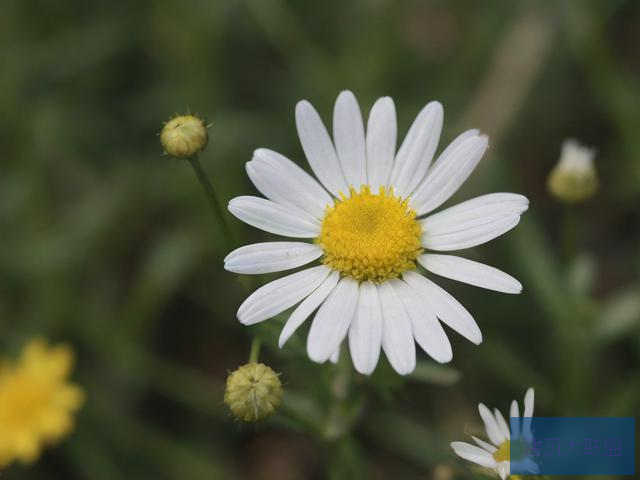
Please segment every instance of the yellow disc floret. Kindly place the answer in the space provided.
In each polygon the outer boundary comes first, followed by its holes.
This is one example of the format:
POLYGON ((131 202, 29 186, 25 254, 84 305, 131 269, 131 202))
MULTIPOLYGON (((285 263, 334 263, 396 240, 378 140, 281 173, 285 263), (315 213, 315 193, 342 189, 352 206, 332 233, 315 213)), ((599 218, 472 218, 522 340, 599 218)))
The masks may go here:
POLYGON ((343 196, 327 211, 323 220, 321 232, 316 241, 324 250, 323 264, 359 281, 369 280, 377 283, 400 276, 405 270, 415 269, 415 261, 422 251, 420 240, 422 229, 416 218, 416 212, 409 207, 406 201, 381 188, 378 194, 372 194, 369 186, 363 186, 359 192, 350 188, 351 197, 343 196))
POLYGON ((506 439, 493 454, 494 459, 498 462, 509 461, 511 456, 510 449, 510 441, 506 439))

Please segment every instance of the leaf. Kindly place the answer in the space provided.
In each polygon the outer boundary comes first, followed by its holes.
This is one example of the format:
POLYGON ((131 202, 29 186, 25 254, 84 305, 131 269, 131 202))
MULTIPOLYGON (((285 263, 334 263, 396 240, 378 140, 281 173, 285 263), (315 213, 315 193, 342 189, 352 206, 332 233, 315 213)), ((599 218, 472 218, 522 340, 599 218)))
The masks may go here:
POLYGON ((636 285, 618 294, 604 304, 598 316, 595 331, 595 335, 597 339, 603 342, 611 342, 616 340, 629 333, 634 329, 640 327, 640 285, 636 285))
POLYGON ((569 266, 567 272, 567 282, 571 290, 576 294, 580 296, 587 296, 590 291, 593 287, 597 272, 597 265, 593 255, 582 254, 577 256, 569 266))

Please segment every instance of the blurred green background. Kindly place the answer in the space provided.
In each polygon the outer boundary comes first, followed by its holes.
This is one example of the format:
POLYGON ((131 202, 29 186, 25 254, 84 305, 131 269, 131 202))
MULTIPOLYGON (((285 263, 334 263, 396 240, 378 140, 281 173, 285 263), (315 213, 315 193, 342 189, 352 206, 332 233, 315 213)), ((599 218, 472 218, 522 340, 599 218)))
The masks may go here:
MULTIPOLYGON (((536 389, 536 414, 550 415, 634 416, 640 409, 640 3, 632 1, 333 1, 313 2, 277 0, 69 1, 1 0, 0 5, 0 347, 11 356, 36 334, 72 344, 78 353, 74 378, 89 395, 72 435, 30 467, 12 466, 2 476, 7 479, 380 479, 386 478, 446 480, 476 476, 468 463, 454 457, 448 445, 482 429, 475 405, 481 401, 503 411, 531 385, 536 389), (309 99, 328 122, 336 95, 345 87, 355 92, 366 115, 376 98, 388 94, 396 99, 400 139, 422 105, 438 98, 446 107, 442 146, 464 129, 476 127, 490 134, 492 146, 477 171, 454 200, 492 191, 515 191, 529 196, 532 207, 516 230, 469 255, 511 273, 525 284, 522 296, 508 296, 436 279, 475 315, 486 339, 479 348, 449 331, 454 348, 453 363, 440 367, 421 353, 419 369, 409 378, 398 377, 384 361, 370 380, 347 367, 313 365, 304 352, 307 325, 281 352, 276 346, 282 318, 243 328, 234 313, 249 290, 266 280, 238 276, 222 270, 226 248, 189 164, 161 156, 157 133, 173 112, 195 111, 212 123, 210 144, 201 159, 221 200, 255 192, 243 170, 255 147, 270 147, 307 166, 295 131, 293 112, 298 99, 309 99), (264 339, 261 359, 282 374, 286 397, 279 413, 259 425, 239 425, 221 402, 227 372, 246 362, 254 334, 264 339), (546 179, 567 136, 596 148, 601 189, 593 199, 576 207, 565 207, 546 193, 546 179)), ((271 236, 229 219, 243 243, 267 240, 271 236)))

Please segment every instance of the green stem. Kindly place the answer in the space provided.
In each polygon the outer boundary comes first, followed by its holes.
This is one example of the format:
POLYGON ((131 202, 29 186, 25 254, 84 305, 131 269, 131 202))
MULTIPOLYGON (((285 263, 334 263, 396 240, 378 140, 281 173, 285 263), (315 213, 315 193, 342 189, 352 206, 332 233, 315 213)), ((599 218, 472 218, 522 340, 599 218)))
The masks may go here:
POLYGON ((563 244, 565 259, 568 266, 573 259, 576 253, 577 243, 577 228, 574 207, 570 205, 565 205, 564 208, 563 235, 563 244))
POLYGON ((252 341, 249 359, 249 363, 257 363, 259 356, 260 349, 261 345, 261 341, 258 337, 254 337, 252 341))
POLYGON ((215 191, 207 175, 204 170, 200 161, 197 155, 189 158, 188 160, 194 170, 199 182, 205 193, 209 201, 210 206, 215 217, 220 225, 224 240, 229 251, 235 247, 235 241, 234 236, 228 224, 222 207, 216 196, 215 191))

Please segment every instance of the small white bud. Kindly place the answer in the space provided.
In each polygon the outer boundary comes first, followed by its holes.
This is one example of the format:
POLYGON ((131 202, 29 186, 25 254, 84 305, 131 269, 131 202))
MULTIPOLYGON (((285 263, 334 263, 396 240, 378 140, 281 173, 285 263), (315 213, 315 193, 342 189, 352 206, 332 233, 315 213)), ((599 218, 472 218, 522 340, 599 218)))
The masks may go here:
POLYGON ((559 161, 550 173, 547 184, 550 192, 560 200, 569 203, 579 203, 589 198, 596 192, 598 185, 598 178, 594 166, 595 150, 580 144, 576 140, 568 139, 563 142, 561 154, 559 161))

